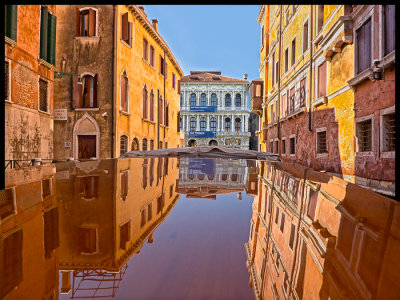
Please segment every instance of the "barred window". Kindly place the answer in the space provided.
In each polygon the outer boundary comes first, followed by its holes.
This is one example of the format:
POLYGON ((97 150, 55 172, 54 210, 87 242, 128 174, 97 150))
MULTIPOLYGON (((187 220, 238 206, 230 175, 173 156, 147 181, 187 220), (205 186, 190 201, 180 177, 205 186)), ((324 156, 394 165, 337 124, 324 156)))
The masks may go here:
POLYGON ((42 111, 47 112, 48 110, 48 94, 47 90, 48 84, 47 82, 41 79, 39 79, 39 109, 42 111))
POLYGON ((383 151, 395 151, 395 113, 391 113, 383 116, 383 151))
POLYGON ((319 131, 321 132, 317 132, 317 153, 327 153, 327 146, 326 135, 326 131, 319 131))
POLYGON ((128 151, 128 140, 127 136, 123 135, 120 138, 120 155, 122 155, 128 151))
POLYGON ((372 120, 370 119, 365 121, 359 122, 357 124, 357 128, 358 146, 359 144, 358 150, 359 152, 363 152, 372 151, 372 120))

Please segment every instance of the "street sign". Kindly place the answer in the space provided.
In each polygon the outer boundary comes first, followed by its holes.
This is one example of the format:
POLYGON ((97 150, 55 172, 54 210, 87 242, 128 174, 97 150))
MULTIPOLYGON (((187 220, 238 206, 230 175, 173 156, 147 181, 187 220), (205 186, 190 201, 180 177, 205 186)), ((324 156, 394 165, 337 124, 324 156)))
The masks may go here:
POLYGON ((212 131, 189 131, 189 137, 198 138, 214 138, 216 137, 216 133, 212 131))

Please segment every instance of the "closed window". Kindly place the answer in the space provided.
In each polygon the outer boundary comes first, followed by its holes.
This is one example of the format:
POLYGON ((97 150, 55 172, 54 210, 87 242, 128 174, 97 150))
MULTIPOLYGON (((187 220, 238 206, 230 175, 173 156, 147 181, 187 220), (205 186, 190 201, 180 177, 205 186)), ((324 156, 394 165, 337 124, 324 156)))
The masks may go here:
POLYGON ((146 119, 148 118, 148 101, 147 97, 148 95, 146 86, 145 85, 142 92, 143 94, 142 93, 143 105, 143 118, 146 119))
POLYGON ((56 33, 56 25, 57 17, 50 13, 46 6, 41 6, 41 12, 40 35, 40 58, 44 60, 53 65, 55 65, 55 55, 56 33))
POLYGON ((76 12, 76 30, 75 35, 78 36, 96 36, 97 18, 97 11, 94 9, 90 8, 82 10, 79 10, 77 7, 76 12))
POLYGON ((132 152, 134 150, 139 150, 139 142, 137 138, 135 138, 132 140, 131 148, 132 152))
POLYGON ((160 62, 159 66, 159 70, 160 74, 166 77, 167 72, 166 71, 167 68, 166 63, 164 57, 160 55, 159 58, 160 58, 159 60, 160 62))
POLYGON ((363 121, 357 123, 356 132, 358 140, 358 150, 359 152, 363 152, 372 151, 372 121, 371 119, 363 121))
POLYGON ((231 105, 231 98, 230 94, 226 94, 225 97, 225 106, 230 107, 231 105))
POLYGON ((143 59, 147 61, 148 61, 148 42, 144 37, 143 39, 143 59))
POLYGON ((200 120, 200 129, 201 131, 205 131, 206 129, 206 121, 205 117, 201 117, 200 120))
POLYGON ((384 30, 385 38, 384 51, 384 55, 386 55, 390 53, 395 50, 395 5, 384 5, 384 30))
POLYGON ((155 63, 154 62, 155 53, 154 48, 153 46, 150 46, 150 65, 154 67, 155 63))
POLYGON ((154 150, 154 141, 152 140, 150 140, 150 150, 154 150))
POLYGON ((318 97, 326 96, 327 87, 326 83, 327 77, 327 63, 325 62, 318 67, 318 97))
POLYGON ((4 90, 5 94, 5 100, 7 101, 11 101, 10 96, 10 88, 9 83, 10 69, 11 65, 10 62, 6 61, 5 62, 5 86, 4 90))
POLYGON ((128 45, 131 47, 132 45, 132 22, 129 22, 128 19, 128 12, 122 15, 121 26, 121 40, 122 40, 128 45))
POLYGON ((154 122, 154 95, 153 90, 151 90, 150 95, 150 120, 154 122))
POLYGON ((121 75, 121 110, 128 112, 129 94, 129 81, 127 76, 125 72, 121 75))
POLYGON ((292 44, 291 55, 291 66, 293 66, 295 64, 296 60, 296 39, 295 37, 292 41, 291 46, 292 44))
POLYGON ((308 29, 308 20, 304 23, 303 28, 303 54, 308 48, 308 34, 309 36, 308 29))
POLYGON ((282 142, 282 150, 281 148, 282 154, 285 154, 286 148, 286 139, 283 139, 282 142))
POLYGON ((201 96, 201 104, 199 105, 203 106, 206 106, 207 104, 206 98, 206 94, 202 93, 201 96))
POLYGON ((45 81, 41 79, 39 79, 39 110, 46 112, 48 112, 48 83, 45 81))
POLYGON ((317 153, 328 153, 327 148, 326 131, 320 131, 318 132, 317 133, 317 153))
POLYGON ((89 254, 97 252, 97 232, 96 228, 78 228, 78 251, 81 253, 89 254))
POLYGON ((279 152, 279 142, 277 139, 275 142, 275 153, 278 154, 279 152))
POLYGON ((128 170, 120 173, 120 197, 124 200, 126 199, 128 192, 128 170))
POLYGON ((168 128, 169 124, 169 104, 166 104, 165 109, 165 126, 167 126, 168 128))
POLYGON ((217 121, 216 123, 216 118, 212 117, 210 121, 210 125, 211 131, 216 132, 216 129, 217 125, 216 127, 217 121))
POLYGON ((18 6, 16 5, 6 5, 5 8, 5 35, 9 38, 15 41, 17 41, 17 16, 18 6))
POLYGON ((126 135, 122 135, 120 138, 120 155, 122 155, 127 152, 128 148, 128 137, 126 135))
POLYGON ((196 106, 196 94, 194 93, 192 93, 190 99, 190 105, 192 106, 196 106))
POLYGON ((193 116, 190 120, 190 131, 195 131, 196 129, 196 120, 193 116))
POLYGON ((236 118, 235 121, 235 132, 240 132, 241 130, 241 120, 240 118, 236 118))
POLYGON ((288 47, 285 51, 285 66, 284 64, 285 69, 283 70, 285 70, 285 74, 288 70, 288 57, 289 49, 288 47))
POLYGON ((280 74, 279 71, 279 62, 278 60, 275 64, 275 69, 276 73, 275 77, 276 83, 278 83, 280 74))
POLYGON ((211 96, 211 105, 213 106, 217 106, 217 99, 216 94, 213 93, 211 96))
POLYGON ((240 94, 236 94, 235 99, 235 105, 236 107, 240 107, 241 105, 241 96, 240 94))
POLYGON ((231 128, 231 120, 230 118, 226 118, 225 121, 225 132, 229 132, 231 128))
POLYGON ((290 148, 290 154, 295 154, 295 137, 291 137, 290 139, 289 137, 290 146, 289 144, 290 148))
POLYGON ((383 143, 382 147, 384 152, 387 151, 395 151, 395 139, 396 141, 395 134, 395 113, 391 113, 389 114, 383 115, 382 119, 383 123, 383 124, 380 125, 383 126, 383 135, 382 139, 383 143))
POLYGON ((291 227, 289 241, 289 245, 290 249, 293 249, 294 241, 296 230, 296 228, 294 224, 291 224, 291 227))
POLYGON ((130 239, 130 221, 129 221, 124 224, 120 226, 120 248, 124 250, 126 250, 126 244, 130 239))
POLYGON ((356 63, 357 61, 356 69, 356 73, 358 74, 367 69, 371 67, 372 58, 371 27, 371 17, 356 31, 356 63))
POLYGON ((162 96, 160 95, 159 94, 158 107, 158 120, 159 124, 163 124, 163 120, 164 112, 163 108, 164 108, 162 96))
POLYGON ((172 72, 172 86, 174 90, 176 87, 176 77, 175 73, 172 72))
POLYGON ((317 32, 320 32, 322 29, 324 22, 324 5, 318 5, 317 16, 317 32))
POLYGON ((272 77, 272 86, 274 86, 275 82, 275 53, 273 53, 272 58, 272 73, 271 71, 272 75, 271 73, 272 77))

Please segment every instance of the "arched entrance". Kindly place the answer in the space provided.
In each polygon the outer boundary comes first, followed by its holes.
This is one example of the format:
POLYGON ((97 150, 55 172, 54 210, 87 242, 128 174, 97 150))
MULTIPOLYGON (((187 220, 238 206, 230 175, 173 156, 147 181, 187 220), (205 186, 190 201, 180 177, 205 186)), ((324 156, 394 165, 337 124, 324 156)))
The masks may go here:
POLYGON ((192 139, 190 141, 189 139, 188 145, 189 147, 193 147, 196 146, 197 143, 196 140, 192 139))
POLYGON ((96 159, 100 159, 100 144, 99 146, 100 138, 100 132, 99 127, 95 119, 86 113, 82 118, 77 121, 74 127, 73 132, 73 156, 76 160, 96 158, 96 159))
POLYGON ((210 140, 209 143, 210 146, 218 146, 218 142, 215 140, 210 140))

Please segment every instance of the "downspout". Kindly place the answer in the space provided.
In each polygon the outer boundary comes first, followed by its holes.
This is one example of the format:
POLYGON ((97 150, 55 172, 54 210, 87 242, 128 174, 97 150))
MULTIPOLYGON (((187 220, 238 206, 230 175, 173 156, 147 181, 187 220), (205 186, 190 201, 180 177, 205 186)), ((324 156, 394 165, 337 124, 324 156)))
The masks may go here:
POLYGON ((313 47, 312 43, 313 35, 313 5, 311 5, 310 25, 310 74, 309 78, 310 84, 309 83, 310 88, 309 97, 309 121, 308 128, 311 133, 312 131, 311 121, 311 117, 312 105, 311 107, 312 99, 312 94, 313 96, 312 89, 312 63, 313 47))
POLYGON ((116 148, 115 150, 116 144, 115 139, 116 131, 116 127, 117 115, 116 117, 117 110, 116 105, 117 107, 117 88, 116 90, 117 82, 117 69, 116 71, 117 65, 117 18, 116 5, 113 5, 114 23, 114 33, 113 56, 113 63, 112 61, 113 77, 112 83, 113 87, 113 92, 112 115, 112 124, 111 145, 112 145, 111 150, 111 158, 115 158, 116 148))
MULTIPOLYGON (((279 39, 279 52, 278 56, 279 64, 279 70, 277 78, 278 80, 278 98, 276 110, 277 110, 277 117, 278 115, 277 122, 277 136, 279 140, 280 138, 280 88, 281 82, 280 78, 281 68, 280 69, 281 63, 281 57, 282 37, 281 38, 282 31, 282 19, 283 5, 280 5, 280 20, 279 39)), ((279 152, 279 147, 278 149, 278 154, 279 152)))

